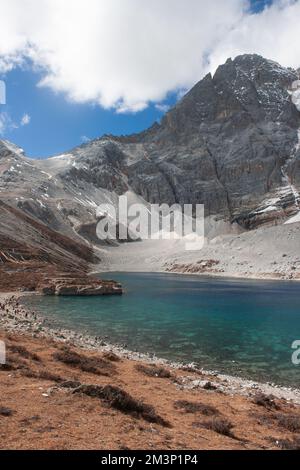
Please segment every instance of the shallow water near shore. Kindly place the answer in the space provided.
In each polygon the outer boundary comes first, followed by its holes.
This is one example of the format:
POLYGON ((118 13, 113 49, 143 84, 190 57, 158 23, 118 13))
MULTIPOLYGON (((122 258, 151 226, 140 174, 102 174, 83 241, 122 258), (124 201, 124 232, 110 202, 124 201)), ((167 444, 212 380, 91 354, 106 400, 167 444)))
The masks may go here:
POLYGON ((113 279, 121 282, 125 290, 124 296, 78 298, 74 297, 45 297, 33 296, 26 299, 26 304, 31 306, 47 317, 53 325, 81 331, 97 336, 106 337, 108 342, 124 345, 129 349, 141 352, 154 353, 159 357, 178 362, 195 362, 204 368, 259 381, 270 382, 300 388, 300 366, 294 366, 291 361, 293 341, 300 339, 300 284, 291 282, 221 279, 169 274, 104 273, 100 278, 113 279))

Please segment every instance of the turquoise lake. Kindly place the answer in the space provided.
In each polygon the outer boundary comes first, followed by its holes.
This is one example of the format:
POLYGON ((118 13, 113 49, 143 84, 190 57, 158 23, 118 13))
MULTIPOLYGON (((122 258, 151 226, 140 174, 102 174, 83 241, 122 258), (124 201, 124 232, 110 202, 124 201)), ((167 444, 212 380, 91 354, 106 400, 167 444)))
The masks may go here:
POLYGON ((126 345, 128 349, 152 353, 171 360, 189 363, 194 361, 205 368, 253 379, 300 387, 300 366, 294 366, 291 361, 293 341, 300 339, 300 284, 291 282, 220 279, 164 274, 109 273, 101 276, 102 278, 119 280, 123 285, 125 292, 123 296, 78 298, 72 297, 31 297, 26 301, 49 319, 52 324, 91 333, 96 336, 107 337, 109 342, 126 345))

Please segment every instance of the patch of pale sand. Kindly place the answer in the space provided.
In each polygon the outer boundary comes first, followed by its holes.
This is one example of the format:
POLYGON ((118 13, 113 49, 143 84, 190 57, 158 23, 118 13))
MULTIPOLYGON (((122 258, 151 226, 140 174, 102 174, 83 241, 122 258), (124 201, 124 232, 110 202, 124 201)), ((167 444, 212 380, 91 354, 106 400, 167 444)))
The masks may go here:
POLYGON ((299 213, 289 219, 285 222, 286 225, 300 222, 300 211, 299 213))
MULTIPOLYGON (((203 260, 216 260, 216 264, 213 268, 199 269, 199 274, 206 274, 226 277, 290 279, 300 279, 300 223, 263 228, 253 231, 235 235, 227 235, 219 236, 206 243, 202 250, 188 252, 185 248, 185 242, 181 240, 149 240, 133 243, 126 243, 116 247, 111 247, 101 250, 100 254, 102 262, 96 271, 127 272, 162 272, 174 268, 174 264, 179 265, 187 265, 197 268, 203 260)), ((190 270, 194 274, 198 274, 197 270, 190 270)))

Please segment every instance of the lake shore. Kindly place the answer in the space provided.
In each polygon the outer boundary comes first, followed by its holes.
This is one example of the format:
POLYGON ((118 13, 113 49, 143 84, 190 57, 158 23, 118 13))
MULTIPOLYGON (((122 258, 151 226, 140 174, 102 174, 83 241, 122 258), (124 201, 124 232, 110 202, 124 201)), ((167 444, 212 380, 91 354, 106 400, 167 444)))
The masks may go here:
POLYGON ((47 320, 34 311, 22 305, 22 295, 14 293, 1 293, 0 339, 5 342, 7 349, 7 365, 0 367, 0 421, 6 430, 0 445, 1 449, 153 449, 258 449, 299 448, 299 440, 293 426, 300 424, 300 391, 287 388, 258 383, 202 370, 191 364, 177 364, 144 354, 135 353, 108 343, 106 339, 84 335, 78 332, 52 327, 47 320), (126 408, 128 398, 134 410, 126 408), (112 392, 114 399, 106 398, 112 392))
POLYGON ((7 364, 0 367, 0 417, 1 429, 5 429, 0 445, 1 449, 99 449, 126 450, 147 449, 194 450, 227 449, 245 450, 258 449, 298 449, 300 445, 296 429, 300 424, 300 391, 253 382, 198 369, 192 364, 176 364, 142 354, 134 353, 110 344, 103 340, 69 330, 52 328, 38 313, 22 306, 22 298, 14 293, 0 294, 1 315, 0 320, 0 339, 5 342, 7 350, 7 364))
POLYGON ((127 269, 123 267, 122 271, 116 271, 112 268, 105 270, 100 271, 96 270, 91 271, 90 274, 91 276, 95 276, 103 274, 114 274, 117 272, 127 273, 154 274, 169 274, 183 276, 196 276, 204 279, 206 278, 227 280, 264 281, 273 281, 296 282, 296 283, 300 282, 300 278, 290 278, 270 273, 260 274, 262 275, 246 273, 245 274, 235 273, 203 271, 204 272, 194 272, 193 266, 189 265, 182 265, 181 269, 176 269, 176 267, 170 268, 163 270, 161 269, 145 270, 145 266, 140 266, 139 271, 133 270, 129 267, 127 269))
MULTIPOLYGON (((7 331, 22 334, 31 334, 35 337, 43 337, 88 350, 102 352, 111 352, 125 359, 147 363, 154 363, 171 367, 173 369, 181 369, 185 367, 192 371, 199 372, 209 380, 213 380, 213 385, 224 393, 231 394, 240 394, 245 396, 249 396, 254 392, 258 391, 265 394, 271 394, 278 398, 288 400, 300 405, 300 389, 286 387, 272 383, 263 383, 234 376, 219 373, 216 371, 207 370, 198 367, 194 364, 178 363, 157 357, 153 354, 148 354, 131 351, 121 346, 109 343, 109 339, 106 336, 102 337, 96 337, 75 330, 54 327, 50 320, 36 312, 22 305, 22 299, 28 294, 4 293, 0 293, 0 304, 5 304, 5 309, 2 313, 0 319, 0 328, 7 331)), ((187 380, 186 387, 197 387, 198 385, 187 380)))

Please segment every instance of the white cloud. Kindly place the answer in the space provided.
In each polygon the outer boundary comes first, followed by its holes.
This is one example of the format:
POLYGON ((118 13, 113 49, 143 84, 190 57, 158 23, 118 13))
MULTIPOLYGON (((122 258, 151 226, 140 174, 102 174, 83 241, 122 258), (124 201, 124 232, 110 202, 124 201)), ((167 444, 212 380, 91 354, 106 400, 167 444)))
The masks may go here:
POLYGON ((156 109, 161 112, 164 113, 165 113, 170 109, 170 105, 162 103, 159 103, 155 105, 156 109))
POLYGON ((299 34, 300 12, 300 0, 276 0, 271 7, 256 15, 246 15, 241 23, 236 26, 214 49, 210 55, 210 65, 213 70, 221 63, 222 63, 229 57, 233 57, 241 53, 257 53, 280 63, 284 66, 296 68, 300 68, 300 47, 299 34))
POLYGON ((20 124, 21 126, 25 126, 29 124, 31 120, 30 114, 29 116, 26 112, 21 119, 20 124))
POLYGON ((23 115, 19 123, 16 123, 12 118, 8 112, 5 111, 0 113, 0 136, 4 136, 7 133, 20 128, 29 124, 31 120, 31 116, 26 113, 23 115))
POLYGON ((249 0, 153 0, 149 2, 136 0, 0 0, 1 27, 0 32, 0 72, 23 64, 29 59, 33 65, 43 71, 43 78, 39 86, 48 86, 55 91, 64 92, 71 101, 97 103, 106 108, 115 108, 119 112, 136 112, 145 108, 149 102, 161 103, 169 91, 186 89, 196 82, 206 73, 231 56, 246 52, 256 52, 287 65, 295 67, 300 65, 300 43, 299 39, 300 0, 276 0, 274 5, 256 16, 248 12, 249 0))
POLYGON ((18 127, 13 121, 10 116, 7 112, 1 112, 0 115, 0 136, 3 136, 8 132, 18 128, 18 127))
POLYGON ((0 113, 0 136, 4 135, 4 134, 6 130, 6 128, 7 122, 5 113, 0 113))

